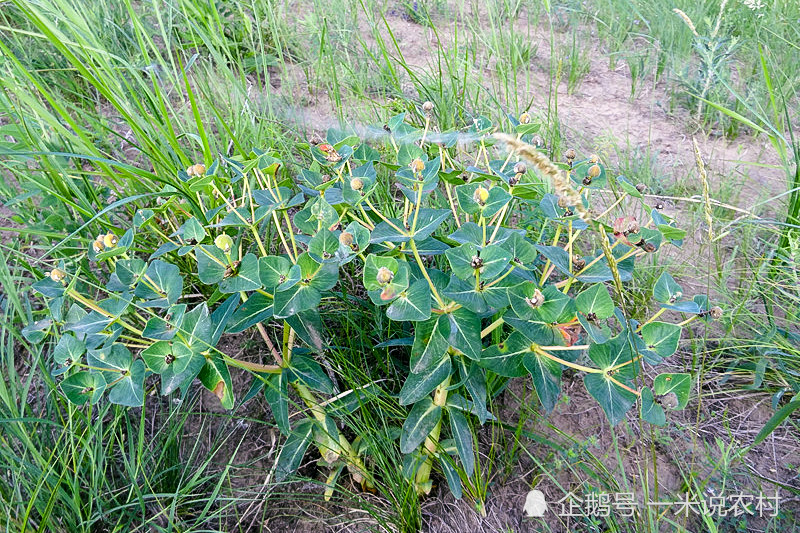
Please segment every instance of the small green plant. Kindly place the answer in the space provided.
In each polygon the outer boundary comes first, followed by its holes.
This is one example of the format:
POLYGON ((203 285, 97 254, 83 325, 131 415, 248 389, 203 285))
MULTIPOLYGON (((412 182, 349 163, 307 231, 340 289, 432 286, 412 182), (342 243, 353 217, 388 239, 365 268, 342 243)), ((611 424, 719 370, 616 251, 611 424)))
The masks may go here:
POLYGON ((322 321, 338 286, 347 305, 369 305, 385 316, 401 337, 383 338, 383 344, 410 347, 397 384, 399 404, 409 410, 396 435, 404 460, 403 473, 419 495, 429 493, 436 464, 455 495, 465 492, 480 500, 485 492, 471 422, 493 420, 487 400, 511 379, 530 375, 541 407, 551 411, 559 399, 563 369, 582 371, 587 389, 615 426, 637 402, 644 421, 663 426, 668 410, 685 408, 691 388, 690 374, 660 374, 649 387, 643 381, 643 365, 656 365, 677 351, 683 325, 722 314, 703 297, 685 298, 674 278, 664 272, 651 289, 659 309, 641 323, 629 315, 626 282, 631 281, 637 258, 655 255, 662 246, 680 245, 684 232, 656 209, 644 204, 640 189, 621 176, 613 178, 595 155, 579 161, 574 150, 566 151, 566 163, 554 163, 528 142, 541 126, 526 113, 511 122, 515 135, 502 135, 482 116, 464 131, 433 131, 434 104, 426 102, 417 110, 425 125, 415 128, 402 113, 387 121, 379 149, 346 132, 329 129, 325 143, 297 145, 309 155, 307 163, 292 173, 270 153, 254 151, 247 160, 222 158, 207 167, 199 163, 177 174, 182 188, 163 191, 164 200, 138 209, 126 227, 95 236, 85 253, 60 264, 32 286, 45 298, 49 317, 31 323, 23 332, 29 342, 40 343, 53 336, 52 370, 64 395, 77 406, 105 401, 135 408, 157 387, 164 396, 189 389, 196 378, 229 410, 236 406, 231 367, 254 374, 256 380, 244 398, 263 392, 286 439, 277 459, 276 478, 279 482, 295 471, 312 443, 330 468, 328 496, 344 470, 366 489, 382 474, 369 468, 369 437, 342 433, 337 420, 363 409, 381 409, 366 402, 369 383, 341 391, 329 372, 322 321), (254 362, 238 359, 218 348, 223 335, 256 328, 270 360, 254 362), (158 237, 162 245, 147 257, 139 243, 143 236, 158 237), (690 316, 677 323, 658 320, 668 311, 690 316), (290 416, 292 398, 300 398, 303 417, 290 416), (634 208, 646 213, 647 220, 636 220, 634 208))

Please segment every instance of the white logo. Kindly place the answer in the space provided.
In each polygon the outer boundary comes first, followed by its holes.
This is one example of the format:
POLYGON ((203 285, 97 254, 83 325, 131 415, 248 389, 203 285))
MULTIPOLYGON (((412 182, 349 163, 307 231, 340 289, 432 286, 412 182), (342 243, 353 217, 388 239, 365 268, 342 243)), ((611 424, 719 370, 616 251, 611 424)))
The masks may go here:
POLYGON ((541 491, 534 489, 527 494, 523 511, 529 517, 542 517, 548 509, 543 493, 541 491))

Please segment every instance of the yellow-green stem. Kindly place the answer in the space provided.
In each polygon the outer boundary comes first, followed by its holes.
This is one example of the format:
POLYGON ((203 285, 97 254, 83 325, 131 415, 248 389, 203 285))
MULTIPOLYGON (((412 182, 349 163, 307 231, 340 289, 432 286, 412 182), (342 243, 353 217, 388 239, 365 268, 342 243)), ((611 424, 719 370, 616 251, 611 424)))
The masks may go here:
MULTIPOLYGON (((417 472, 415 479, 418 491, 427 492, 423 487, 429 481, 432 468, 433 457, 437 448, 441 431, 441 420, 440 420, 425 440, 424 445, 425 452, 428 456, 417 472)), ((451 375, 435 389, 433 403, 440 407, 444 407, 446 403, 448 394, 448 389, 451 379, 451 375)))

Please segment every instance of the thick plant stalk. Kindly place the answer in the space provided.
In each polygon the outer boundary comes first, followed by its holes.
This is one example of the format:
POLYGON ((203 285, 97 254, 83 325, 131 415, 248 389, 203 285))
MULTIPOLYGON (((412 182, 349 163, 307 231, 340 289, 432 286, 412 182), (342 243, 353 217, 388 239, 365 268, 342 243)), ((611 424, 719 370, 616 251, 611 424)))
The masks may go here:
MULTIPOLYGON (((428 456, 425 461, 418 469, 415 480, 415 484, 419 493, 428 494, 431 489, 430 476, 432 468, 433 457, 436 452, 441 432, 442 421, 440 419, 423 444, 424 451, 428 456)), ((433 403, 440 407, 445 407, 448 394, 448 389, 452 376, 450 376, 436 388, 434 395, 433 403)))

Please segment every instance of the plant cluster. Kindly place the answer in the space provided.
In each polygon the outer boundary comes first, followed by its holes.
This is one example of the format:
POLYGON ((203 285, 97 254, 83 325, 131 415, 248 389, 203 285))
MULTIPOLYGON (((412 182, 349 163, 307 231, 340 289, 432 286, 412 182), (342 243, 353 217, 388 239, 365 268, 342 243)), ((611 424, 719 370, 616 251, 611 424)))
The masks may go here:
MULTIPOLYGON (((437 464, 455 495, 472 486, 477 467, 475 423, 492 419, 491 400, 514 378, 530 377, 541 407, 548 412, 557 405, 564 369, 583 372, 586 389, 615 426, 635 404, 646 421, 663 426, 668 410, 686 407, 692 378, 687 374, 659 374, 649 386, 644 380, 650 369, 677 351, 683 325, 721 315, 704 297, 687 298, 667 272, 651 288, 658 310, 639 322, 626 311, 626 289, 638 259, 656 254, 662 246, 680 245, 685 232, 644 200, 643 187, 611 175, 596 155, 581 159, 569 149, 564 163, 554 163, 530 143, 540 126, 528 113, 510 120, 514 135, 496 134, 496 126, 481 116, 465 131, 433 131, 435 107, 427 101, 419 110, 425 125, 413 126, 400 114, 380 129, 386 142, 369 145, 354 134, 330 129, 324 143, 299 145, 308 154, 307 163, 295 171, 268 153, 254 151, 248 160, 222 158, 208 166, 193 164, 159 194, 159 202, 139 209, 126 228, 112 228, 92 239, 85 252, 59 265, 32 286, 46 299, 49 318, 31 323, 22 333, 33 343, 53 337, 52 374, 59 377, 61 392, 77 406, 105 401, 131 407, 142 406, 149 391, 186 393, 197 378, 228 410, 236 406, 231 366, 254 374, 255 380, 244 400, 263 391, 277 426, 287 437, 276 462, 278 481, 295 471, 312 443, 330 469, 329 488, 345 469, 366 488, 381 474, 370 470, 368 435, 348 436, 336 421, 361 409, 370 409, 363 387, 340 391, 326 353, 323 321, 329 301, 339 298, 347 305, 367 305, 397 325, 402 337, 380 338, 383 346, 405 347, 397 400, 409 413, 397 434, 406 476, 421 494, 431 491, 431 471, 437 464), (265 344, 266 361, 239 360, 218 347, 222 336, 255 329, 265 344), (302 399, 304 418, 290 417, 291 397, 302 399), (139 244, 145 238, 162 242, 154 252, 139 244), (666 312, 682 314, 681 322, 659 320, 666 312)), ((111 213, 124 199, 102 211, 111 213)))

